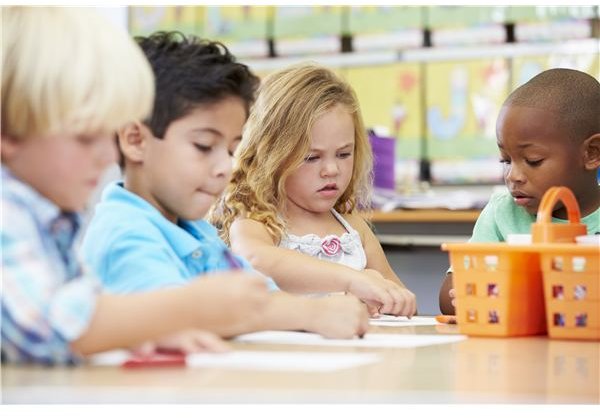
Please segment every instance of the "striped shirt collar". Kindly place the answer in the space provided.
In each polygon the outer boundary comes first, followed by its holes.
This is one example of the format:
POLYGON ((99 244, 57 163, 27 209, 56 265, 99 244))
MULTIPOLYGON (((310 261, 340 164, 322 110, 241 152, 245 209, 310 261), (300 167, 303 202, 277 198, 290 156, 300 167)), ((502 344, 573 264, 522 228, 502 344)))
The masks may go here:
POLYGON ((27 183, 21 180, 12 174, 8 168, 1 166, 2 190, 2 198, 17 203, 27 209, 46 231, 52 231, 52 226, 61 219, 67 219, 72 225, 74 236, 77 232, 81 224, 81 215, 75 212, 69 212, 63 211, 54 203, 42 195, 27 183))

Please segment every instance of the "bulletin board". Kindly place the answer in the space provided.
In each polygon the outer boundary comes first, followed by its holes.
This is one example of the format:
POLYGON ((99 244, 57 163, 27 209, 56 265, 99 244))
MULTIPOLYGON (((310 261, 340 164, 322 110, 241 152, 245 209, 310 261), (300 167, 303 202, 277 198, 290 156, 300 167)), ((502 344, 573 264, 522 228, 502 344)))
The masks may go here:
POLYGON ((268 57, 268 19, 272 18, 273 6, 206 6, 203 25, 205 38, 222 42, 238 57, 268 57))
POLYGON ((420 97, 420 66, 416 63, 399 63, 395 64, 367 67, 347 68, 344 74, 347 80, 353 87, 357 95, 366 127, 384 126, 392 137, 396 138, 395 152, 398 159, 414 159, 419 158, 420 141, 422 137, 422 109, 420 97))
POLYGON ((278 55, 293 55, 341 51, 339 38, 342 33, 342 6, 276 6, 274 14, 274 28, 273 35, 278 55))
POLYGON ((513 84, 511 90, 523 84, 539 73, 551 68, 570 68, 585 72, 600 80, 600 50, 598 54, 574 54, 570 55, 558 54, 538 56, 534 56, 518 57, 513 59, 513 84))
POLYGON ((426 68, 427 100, 427 122, 429 145, 429 155, 430 159, 463 157, 468 158, 495 157, 497 153, 495 133, 495 123, 500 107, 508 92, 508 84, 509 74, 506 59, 429 63, 426 68))
POLYGON ((421 29, 423 22, 423 8, 419 6, 349 6, 349 24, 350 34, 359 35, 374 33, 385 33, 397 31, 405 29, 421 29))
POLYGON ((145 37, 156 31, 164 30, 169 31, 178 30, 186 35, 190 34, 199 35, 203 34, 202 19, 203 21, 204 8, 199 6, 149 6, 145 7, 137 6, 129 6, 129 32, 134 36, 140 35, 145 37))
POLYGON ((438 5, 434 6, 425 6, 425 19, 431 29, 443 28, 470 27, 499 23, 503 23, 510 7, 506 6, 443 6, 438 5))
POLYGON ((348 13, 348 23, 347 32, 353 36, 353 51, 371 51, 376 49, 413 48, 422 46, 423 37, 422 32, 423 7, 417 6, 349 6, 345 12, 348 13))
POLYGON ((499 163, 495 132, 496 119, 500 108, 508 92, 508 82, 509 78, 508 65, 506 59, 491 59, 470 61, 430 63, 426 66, 427 148, 427 155, 431 163, 432 182, 437 183, 496 183, 502 180, 502 171, 499 163))
POLYGON ((554 20, 577 19, 588 19, 594 17, 596 14, 594 6, 515 6, 511 6, 508 11, 508 20, 516 23, 521 22, 534 22, 554 20))

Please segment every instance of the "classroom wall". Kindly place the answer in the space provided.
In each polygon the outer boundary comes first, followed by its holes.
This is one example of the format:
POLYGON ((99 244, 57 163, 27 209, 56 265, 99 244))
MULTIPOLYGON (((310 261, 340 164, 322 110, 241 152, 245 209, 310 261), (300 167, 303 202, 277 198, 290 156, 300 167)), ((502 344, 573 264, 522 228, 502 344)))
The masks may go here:
POLYGON ((431 163, 430 175, 424 179, 436 184, 496 184, 502 182, 495 141, 495 119, 501 103, 509 92, 543 70, 555 67, 575 68, 600 77, 598 6, 262 6, 196 6, 128 7, 129 28, 132 34, 148 34, 157 30, 176 30, 224 42, 241 61, 246 63, 260 76, 299 61, 314 60, 335 69, 352 84, 359 98, 366 126, 395 139, 396 184, 404 184, 419 181, 419 163, 424 159, 431 163))

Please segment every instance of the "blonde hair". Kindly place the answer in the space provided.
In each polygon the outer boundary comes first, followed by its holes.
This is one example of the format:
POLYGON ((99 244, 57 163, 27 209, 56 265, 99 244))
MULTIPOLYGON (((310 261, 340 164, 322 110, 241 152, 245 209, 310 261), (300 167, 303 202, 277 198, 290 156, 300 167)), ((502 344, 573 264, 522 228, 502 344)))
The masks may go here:
POLYGON ((65 132, 76 134, 107 132, 113 131, 128 121, 143 118, 151 111, 154 98, 154 78, 150 67, 142 52, 125 30, 120 30, 111 22, 93 10, 58 7, 2 7, 3 36, 2 41, 2 97, 1 101, 2 135, 18 139, 33 136, 65 132))
POLYGON ((265 78, 244 130, 243 138, 236 152, 236 161, 231 180, 219 202, 214 206, 209 219, 220 231, 221 237, 229 244, 229 228, 237 217, 247 217, 263 223, 275 241, 279 242, 286 229, 286 222, 283 216, 286 198, 285 183, 290 174, 303 163, 311 144, 310 131, 316 120, 337 104, 343 105, 350 113, 353 119, 355 136, 353 173, 350 183, 335 205, 335 209, 341 213, 350 213, 359 205, 368 206, 372 182, 372 154, 356 96, 351 86, 328 69, 317 65, 305 63, 293 66, 272 74, 265 78))

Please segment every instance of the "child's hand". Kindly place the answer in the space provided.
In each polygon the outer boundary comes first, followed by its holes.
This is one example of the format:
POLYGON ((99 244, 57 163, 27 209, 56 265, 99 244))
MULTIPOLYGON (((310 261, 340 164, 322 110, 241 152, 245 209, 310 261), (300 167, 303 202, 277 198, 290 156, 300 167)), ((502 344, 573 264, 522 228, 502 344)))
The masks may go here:
POLYGON ((216 334, 207 331, 193 329, 184 331, 160 339, 155 342, 147 342, 131 350, 138 355, 150 355, 157 351, 189 353, 204 352, 212 352, 216 353, 227 352, 231 350, 230 346, 216 334))
POLYGON ((368 314, 370 318, 376 318, 380 317, 380 313, 379 310, 381 305, 372 305, 365 303, 364 304, 366 307, 368 314))
POLYGON ((456 296, 456 292, 454 288, 453 288, 449 290, 449 295, 451 299, 451 302, 452 306, 456 307, 456 303, 455 300, 456 296))
POLYGON ((345 296, 335 295, 309 300, 316 305, 313 317, 312 326, 307 327, 307 331, 316 332, 327 338, 351 338, 355 336, 363 336, 367 331, 369 325, 367 311, 365 305, 358 299, 354 296, 350 295, 345 296))
POLYGON ((390 280, 385 279, 377 270, 367 269, 359 273, 360 275, 350 283, 348 291, 354 294, 366 303, 369 307, 369 312, 373 317, 376 309, 378 314, 387 314, 410 317, 416 313, 416 297, 412 292, 390 280))

